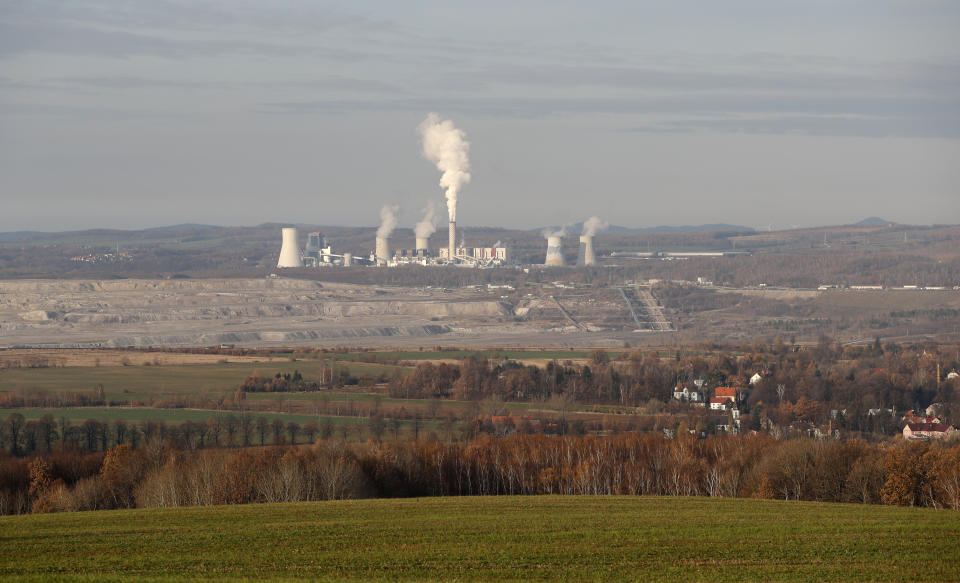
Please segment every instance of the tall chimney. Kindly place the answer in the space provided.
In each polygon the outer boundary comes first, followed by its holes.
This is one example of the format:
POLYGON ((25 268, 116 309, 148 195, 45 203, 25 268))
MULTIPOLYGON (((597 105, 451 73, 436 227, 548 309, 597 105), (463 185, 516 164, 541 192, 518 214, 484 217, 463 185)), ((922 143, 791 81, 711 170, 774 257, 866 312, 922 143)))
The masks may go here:
POLYGON ((297 228, 282 228, 282 244, 277 266, 279 268, 304 267, 300 250, 297 245, 297 228))
POLYGON ((577 266, 589 266, 596 265, 596 258, 593 246, 593 235, 581 235, 580 240, 577 263, 577 266))
POLYGON ((562 248, 562 237, 558 236, 549 236, 547 239, 547 248, 545 265, 550 266, 564 266, 565 264, 562 248))
POLYGON ((449 226, 449 258, 451 262, 455 261, 455 248, 456 226, 455 221, 450 221, 449 226))
POLYGON ((377 237, 375 251, 376 261, 378 265, 384 265, 389 261, 390 257, 389 239, 385 237, 377 237))

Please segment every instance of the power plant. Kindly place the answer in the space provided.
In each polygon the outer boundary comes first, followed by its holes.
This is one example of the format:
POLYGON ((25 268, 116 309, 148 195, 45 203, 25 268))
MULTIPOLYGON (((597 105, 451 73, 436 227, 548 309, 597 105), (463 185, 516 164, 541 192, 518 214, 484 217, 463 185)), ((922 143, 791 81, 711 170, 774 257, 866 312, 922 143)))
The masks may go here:
MULTIPOLYGON (((381 224, 377 231, 373 252, 358 254, 349 252, 335 253, 333 247, 319 231, 308 233, 306 245, 301 251, 297 244, 298 232, 296 227, 282 227, 282 243, 277 268, 346 266, 363 266, 394 267, 404 265, 421 265, 426 266, 453 265, 465 267, 498 267, 516 264, 509 250, 498 241, 493 246, 471 247, 455 244, 456 222, 450 220, 447 244, 434 250, 429 249, 429 233, 435 232, 435 225, 429 229, 423 229, 424 220, 420 222, 415 229, 414 245, 412 249, 391 249, 391 235, 397 224, 398 207, 386 205, 381 211, 381 224)), ((544 233, 547 246, 544 267, 561 267, 566 265, 563 249, 564 228, 558 231, 544 233)), ((596 266, 597 262, 593 233, 598 229, 588 221, 585 225, 585 234, 580 235, 576 266, 596 266)), ((612 252, 610 256, 626 256, 641 255, 654 257, 669 254, 612 252)))
MULTIPOLYGON (((384 267, 403 265, 452 265, 468 267, 492 267, 508 265, 511 259, 508 249, 498 242, 491 247, 467 247, 462 243, 457 247, 456 211, 460 191, 470 182, 469 143, 464 132, 456 127, 451 120, 442 120, 436 113, 430 113, 418 127, 423 157, 434 165, 441 174, 439 185, 443 190, 448 216, 448 245, 439 247, 433 255, 429 248, 429 238, 436 232, 441 221, 439 204, 431 201, 424 210, 424 216, 414 227, 415 243, 413 249, 391 250, 390 237, 398 224, 399 206, 387 203, 380 210, 380 225, 377 230, 373 252, 368 255, 345 252, 338 255, 320 232, 311 232, 302 251, 297 245, 297 228, 283 228, 281 249, 277 267, 282 268, 370 265, 384 267)), ((577 265, 596 265, 596 258, 593 245, 593 235, 606 227, 606 223, 597 217, 592 217, 584 222, 577 265)), ((563 230, 553 233, 546 233, 547 245, 545 266, 565 266, 562 246, 563 230)))
MULTIPOLYGON (((277 267, 282 268, 343 266, 365 265, 384 267, 394 267, 402 265, 453 265, 467 267, 495 267, 507 265, 509 256, 507 248, 498 243, 492 247, 455 247, 451 256, 449 247, 444 246, 438 249, 436 255, 430 251, 428 237, 415 237, 415 249, 391 249, 389 236, 376 236, 374 251, 367 255, 356 255, 350 252, 334 253, 332 245, 318 232, 309 233, 306 247, 301 251, 297 245, 297 228, 282 228, 282 247, 277 267)), ((380 228, 379 233, 387 232, 380 228)))

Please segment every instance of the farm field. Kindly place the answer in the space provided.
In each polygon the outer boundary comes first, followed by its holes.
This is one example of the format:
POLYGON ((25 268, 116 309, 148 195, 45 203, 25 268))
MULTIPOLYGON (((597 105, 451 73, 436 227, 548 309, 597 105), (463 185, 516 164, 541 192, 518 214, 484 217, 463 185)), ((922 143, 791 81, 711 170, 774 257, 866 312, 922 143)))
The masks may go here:
MULTIPOLYGON (((254 363, 249 362, 158 366, 73 367, 51 368, 17 368, 0 370, 0 392, 45 391, 49 393, 89 391, 102 383, 107 400, 122 401, 147 398, 166 398, 186 395, 216 397, 233 393, 248 375, 272 376, 277 373, 292 373, 297 370, 308 380, 317 380, 324 365, 321 360, 302 360, 293 362, 289 360, 254 363)), ((347 367, 351 375, 359 377, 390 377, 408 372, 411 367, 358 362, 338 365, 347 367)), ((334 363, 328 361, 326 367, 331 367, 334 363)))
MULTIPOLYGON (((554 357, 565 356, 585 360, 589 353, 545 350, 502 351, 341 352, 320 354, 280 353, 249 358, 206 355, 204 360, 180 362, 168 356, 163 365, 152 364, 156 355, 178 354, 115 350, 81 351, 29 351, 45 362, 56 362, 61 352, 68 354, 70 366, 53 366, 0 368, 0 396, 62 396, 68 400, 77 394, 93 395, 96 388, 102 385, 104 399, 114 407, 86 406, 65 407, 55 397, 43 407, 0 408, 0 417, 19 411, 28 421, 48 414, 74 421, 95 420, 160 421, 174 423, 205 420, 214 415, 239 414, 234 403, 236 391, 246 377, 253 375, 271 377, 277 373, 291 374, 298 370, 307 381, 316 381, 324 370, 349 371, 350 376, 360 379, 360 385, 306 392, 247 392, 245 397, 249 413, 256 416, 279 417, 285 422, 323 422, 328 416, 333 423, 366 424, 369 411, 374 408, 388 415, 421 415, 427 427, 440 426, 434 421, 454 414, 461 417, 482 414, 527 414, 553 409, 548 403, 498 402, 489 404, 449 399, 396 398, 385 395, 383 387, 373 387, 373 383, 411 373, 413 362, 455 362, 471 354, 518 359, 543 364, 554 357), (126 365, 90 366, 93 357, 114 363, 129 361, 126 365), (217 402, 230 403, 222 412, 217 402)), ((571 409, 574 414, 606 413, 609 408, 579 404, 571 409)), ((412 424, 409 420, 401 422, 404 427, 412 424)))
POLYGON ((960 514, 944 510, 799 502, 698 498, 529 496, 523 497, 392 499, 53 514, 0 517, 0 577, 23 581, 93 579, 106 580, 207 578, 211 579, 412 580, 471 580, 850 581, 944 581, 960 579, 956 550, 960 514))

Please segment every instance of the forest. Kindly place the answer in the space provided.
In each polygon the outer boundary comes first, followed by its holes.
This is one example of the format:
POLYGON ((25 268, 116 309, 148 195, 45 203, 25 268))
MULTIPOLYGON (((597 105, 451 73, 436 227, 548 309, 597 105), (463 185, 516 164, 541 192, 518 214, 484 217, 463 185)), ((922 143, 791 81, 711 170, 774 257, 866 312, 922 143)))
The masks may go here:
POLYGON ((486 436, 462 443, 428 440, 348 442, 323 439, 308 447, 216 448, 188 452, 156 439, 135 448, 126 443, 100 453, 63 452, 28 458, 0 455, 0 512, 10 514, 125 508, 322 500, 343 498, 555 494, 600 495, 608 494, 746 497, 897 505, 960 509, 960 445, 902 441, 873 444, 862 441, 777 440, 767 435, 667 438, 662 435, 627 433, 603 437, 526 435, 486 436))

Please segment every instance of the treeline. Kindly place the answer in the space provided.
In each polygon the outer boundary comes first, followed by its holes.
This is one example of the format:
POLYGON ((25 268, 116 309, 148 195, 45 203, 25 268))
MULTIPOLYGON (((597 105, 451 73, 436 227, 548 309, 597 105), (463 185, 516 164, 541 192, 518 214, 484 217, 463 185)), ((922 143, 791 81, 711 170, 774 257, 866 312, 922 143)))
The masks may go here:
POLYGON ((108 404, 106 399, 103 385, 98 385, 92 391, 60 391, 56 392, 40 391, 22 391, 18 394, 11 392, 0 393, 0 409, 31 407, 45 408, 58 407, 73 407, 102 406, 108 404))
POLYGON ((302 424, 248 414, 234 414, 211 416, 205 421, 186 421, 179 423, 168 423, 161 421, 128 422, 124 420, 106 421, 90 419, 77 424, 64 417, 56 419, 50 414, 28 421, 22 414, 14 412, 0 421, 0 449, 14 456, 26 456, 40 453, 47 454, 58 451, 102 452, 120 445, 128 445, 134 448, 156 440, 172 444, 179 449, 190 450, 218 447, 312 443, 318 436, 326 438, 333 435, 336 428, 344 438, 348 424, 334 425, 329 416, 318 423, 313 421, 302 424))
POLYGON ((271 447, 241 450, 180 451, 157 440, 137 450, 125 444, 100 454, 63 454, 29 459, 0 457, 0 509, 4 514, 118 508, 298 501, 369 497, 565 494, 588 495, 667 495, 745 497, 832 502, 876 503, 960 509, 960 445, 920 442, 869 443, 862 441, 775 440, 768 436, 727 436, 698 440, 685 436, 675 439, 630 433, 606 437, 549 437, 541 435, 514 435, 502 438, 484 437, 465 443, 429 441, 347 443, 322 439, 311 447, 271 447))
MULTIPOLYGON (((296 370, 292 373, 282 373, 278 372, 272 377, 264 377, 257 375, 247 376, 240 386, 240 390, 246 392, 284 392, 315 391, 320 389, 320 384, 317 382, 305 380, 299 371, 296 370)), ((349 373, 346 374, 347 378, 349 378, 349 373)))

